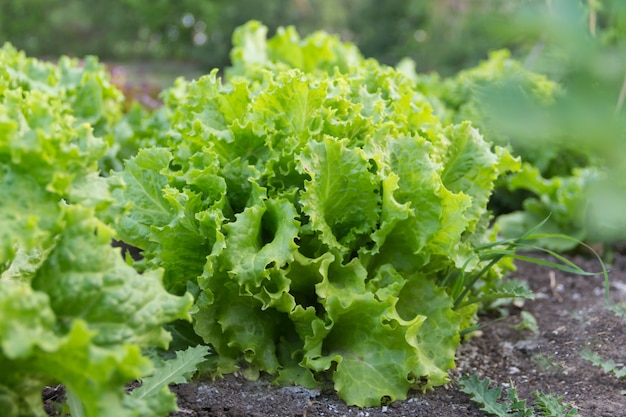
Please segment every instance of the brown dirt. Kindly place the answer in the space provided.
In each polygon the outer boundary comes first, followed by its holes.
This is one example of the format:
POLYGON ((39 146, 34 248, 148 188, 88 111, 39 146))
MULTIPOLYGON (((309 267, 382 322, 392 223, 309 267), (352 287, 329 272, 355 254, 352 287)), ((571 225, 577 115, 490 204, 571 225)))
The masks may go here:
MULTIPOLYGON (((529 399, 532 405, 532 392, 537 390, 562 396, 564 401, 576 406, 583 417, 626 417, 626 379, 620 380, 583 360, 578 353, 587 348, 622 365, 626 362, 626 321, 606 309, 604 301, 604 282, 601 276, 588 277, 572 275, 531 264, 520 264, 514 278, 527 280, 536 297, 535 301, 526 301, 524 305, 511 305, 501 310, 505 317, 492 313, 483 318, 484 328, 462 346, 458 352, 457 369, 451 370, 452 383, 428 393, 410 392, 407 399, 376 408, 347 407, 329 388, 310 390, 299 387, 275 387, 267 376, 253 382, 238 375, 228 375, 219 380, 200 380, 171 387, 178 397, 179 411, 169 417, 309 417, 324 416, 367 417, 441 417, 486 416, 466 394, 459 391, 457 381, 460 376, 476 374, 481 378, 489 377, 493 384, 504 388, 514 385, 520 397, 529 399), (537 320, 539 333, 514 328, 521 322, 521 311, 530 312, 537 320)), ((626 303, 626 256, 618 255, 611 271, 611 297, 614 302, 626 303)), ((578 256, 573 260, 587 270, 599 270, 597 262, 578 256)))

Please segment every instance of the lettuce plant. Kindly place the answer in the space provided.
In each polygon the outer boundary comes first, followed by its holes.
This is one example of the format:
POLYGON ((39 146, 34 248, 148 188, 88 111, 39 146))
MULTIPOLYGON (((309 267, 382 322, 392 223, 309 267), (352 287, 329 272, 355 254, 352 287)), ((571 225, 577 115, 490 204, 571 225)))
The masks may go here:
MULTIPOLYGON (((410 387, 426 389, 447 383, 462 331, 471 326, 477 306, 466 301, 480 299, 471 275, 496 282, 507 265, 483 259, 481 249, 495 240, 486 206, 498 176, 520 166, 504 148, 492 148, 470 124, 443 125, 425 98, 405 75, 371 60, 365 60, 352 48, 320 33, 301 41, 294 30, 282 30, 269 41, 258 22, 240 28, 234 38, 233 63, 226 82, 217 77, 216 71, 193 82, 180 81, 164 95, 169 131, 156 139, 158 146, 142 149, 111 180, 122 216, 117 226, 121 239, 144 250, 143 269, 165 268, 165 288, 174 293, 195 292, 194 329, 217 352, 216 372, 230 372, 242 366, 250 376, 259 371, 270 372, 282 383, 317 384, 322 373, 331 374, 336 391, 349 403, 364 406, 379 404, 382 397, 402 400, 410 387), (482 276, 487 265, 494 267, 482 276)), ((480 286, 488 294, 495 286, 480 286)))
MULTIPOLYGON (((497 220, 504 236, 513 237, 549 217, 541 232, 566 234, 581 240, 597 238, 589 229, 589 218, 593 208, 590 203, 592 189, 598 186, 606 174, 603 164, 591 147, 572 139, 572 133, 561 127, 547 122, 568 94, 565 87, 540 74, 529 71, 519 62, 511 58, 507 51, 498 51, 491 54, 489 59, 444 81, 441 96, 454 120, 472 120, 489 139, 502 146, 509 145, 515 155, 521 156, 524 168, 504 180, 496 192, 492 205, 501 214, 497 220)), ((543 246, 558 250, 568 250, 576 246, 576 242, 549 238, 538 241, 543 246)))
POLYGON ((162 326, 172 320, 189 318, 190 296, 177 297, 166 292, 161 284, 162 272, 157 270, 140 275, 110 246, 113 230, 97 219, 108 204, 106 183, 98 177, 97 161, 107 152, 106 141, 94 135, 111 101, 105 96, 91 93, 107 91, 106 76, 87 65, 81 68, 76 61, 62 60, 58 67, 27 58, 7 45, 0 52, 0 187, 4 194, 0 206, 0 407, 4 417, 44 416, 40 391, 47 384, 62 383, 81 404, 85 416, 161 416, 176 407, 172 393, 162 392, 158 401, 150 402, 126 396, 125 384, 151 373, 153 364, 142 353, 142 349, 156 346, 167 347, 170 337, 162 326))
MULTIPOLYGON (((416 74, 411 73, 417 84, 432 101, 439 104, 439 114, 453 121, 471 120, 489 140, 502 146, 509 146, 513 155, 521 157, 523 169, 500 181, 491 203, 498 216, 497 222, 503 236, 513 237, 550 216, 541 231, 545 233, 567 234, 583 241, 613 242, 623 239, 624 227, 617 209, 624 176, 620 174, 621 141, 617 140, 623 130, 623 118, 617 116, 613 108, 619 86, 606 90, 588 87, 607 84, 607 75, 589 63, 610 59, 611 51, 602 49, 583 32, 574 37, 566 35, 567 44, 558 46, 577 52, 573 55, 562 51, 554 54, 586 62, 581 66, 552 62, 550 67, 569 75, 560 74, 558 83, 543 75, 532 72, 505 51, 496 51, 474 68, 467 69, 448 79, 426 84, 416 74), (583 49, 579 44, 584 38, 586 43, 583 49)), ((576 240, 540 239, 539 245, 556 250, 570 250, 577 246, 576 240)), ((618 74, 620 84, 624 75, 618 74)), ((582 29, 577 27, 572 35, 582 29)), ((563 8, 567 2, 559 2, 563 8)))
POLYGON ((418 89, 423 92, 443 119, 458 122, 469 120, 478 127, 488 140, 501 146, 507 146, 515 156, 519 156, 522 162, 522 170, 500 179, 489 206, 495 211, 500 234, 511 239, 547 219, 540 231, 547 234, 566 234, 577 239, 571 240, 548 238, 538 239, 538 245, 556 250, 568 250, 577 246, 576 240, 598 239, 597 234, 592 233, 589 220, 594 205, 590 204, 592 191, 606 176, 606 170, 596 152, 571 138, 572 134, 562 127, 548 122, 562 100, 567 97, 564 87, 546 76, 530 71, 520 62, 512 58, 507 50, 492 52, 488 59, 447 79, 432 78, 426 79, 405 62, 398 66, 413 79, 418 89))

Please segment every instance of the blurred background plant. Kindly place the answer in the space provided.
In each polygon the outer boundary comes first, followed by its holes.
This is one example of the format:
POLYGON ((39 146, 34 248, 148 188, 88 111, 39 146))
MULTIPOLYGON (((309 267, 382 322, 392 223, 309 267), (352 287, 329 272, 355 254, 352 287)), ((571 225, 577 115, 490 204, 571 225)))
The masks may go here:
POLYGON ((373 57, 386 64, 394 64, 405 55, 414 58, 420 72, 434 70, 444 74, 449 74, 478 62, 489 49, 508 47, 522 52, 533 46, 534 39, 514 31, 504 30, 522 5, 545 2, 545 0, 408 0, 390 0, 383 2, 372 0, 279 0, 264 2, 252 0, 182 0, 174 2, 163 0, 111 0, 104 2, 92 0, 4 0, 0 5, 0 42, 8 41, 31 56, 55 57, 64 54, 79 56, 94 54, 107 61, 119 61, 143 59, 193 62, 207 69, 227 66, 233 29, 251 19, 261 20, 271 31, 280 26, 295 25, 302 36, 319 29, 339 34, 343 39, 357 44, 365 56, 373 57))
MULTIPOLYGON (((623 209, 626 204, 626 119, 623 106, 626 89, 626 2, 618 0, 591 0, 585 1, 553 0, 539 3, 530 2, 519 8, 512 23, 504 31, 527 34, 527 39, 536 39, 527 57, 519 56, 526 71, 544 74, 547 78, 534 78, 521 70, 510 71, 512 64, 508 64, 507 74, 494 81, 474 84, 473 95, 466 103, 474 102, 474 111, 464 116, 482 125, 486 135, 495 141, 507 140, 526 163, 521 172, 513 176, 505 186, 513 197, 508 202, 511 213, 498 219, 505 233, 515 236, 549 216, 544 232, 567 234, 588 242, 609 243, 626 238, 626 219, 623 209)), ((561 250, 573 248, 547 239, 542 245, 561 250)))

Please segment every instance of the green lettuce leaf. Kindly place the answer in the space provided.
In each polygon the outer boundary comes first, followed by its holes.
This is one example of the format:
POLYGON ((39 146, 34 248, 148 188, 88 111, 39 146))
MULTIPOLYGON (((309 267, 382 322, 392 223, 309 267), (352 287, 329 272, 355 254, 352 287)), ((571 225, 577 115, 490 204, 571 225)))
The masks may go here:
POLYGON ((267 28, 257 21, 251 21, 235 29, 233 36, 233 48, 230 54, 232 66, 227 69, 227 76, 232 77, 243 75, 252 78, 258 77, 264 69, 270 68, 279 71, 289 68, 299 68, 306 72, 315 72, 331 74, 336 70, 346 73, 350 71, 364 59, 358 49, 353 44, 340 41, 339 37, 330 35, 324 32, 316 32, 302 39, 294 27, 278 28, 275 35, 271 39, 267 39, 267 28))
POLYGON ((338 250, 347 255, 358 248, 359 241, 376 229, 380 214, 380 185, 376 176, 369 171, 370 164, 361 148, 347 149, 348 140, 338 141, 326 136, 322 142, 310 142, 298 159, 300 171, 310 177, 305 183, 305 189, 300 195, 302 210, 310 220, 307 228, 320 234, 320 239, 327 247, 338 250))
POLYGON ((129 343, 147 347, 152 346, 167 347, 171 336, 162 328, 162 324, 179 319, 189 319, 189 315, 182 313, 191 306, 191 295, 181 298, 173 296, 164 290, 161 283, 162 271, 150 271, 141 275, 126 265, 117 250, 108 250, 113 233, 94 219, 93 213, 80 207, 68 206, 65 214, 66 228, 53 250, 32 279, 32 289, 45 293, 58 319, 57 326, 70 325, 75 317, 81 317, 96 333, 94 338, 97 343, 107 345, 129 343))

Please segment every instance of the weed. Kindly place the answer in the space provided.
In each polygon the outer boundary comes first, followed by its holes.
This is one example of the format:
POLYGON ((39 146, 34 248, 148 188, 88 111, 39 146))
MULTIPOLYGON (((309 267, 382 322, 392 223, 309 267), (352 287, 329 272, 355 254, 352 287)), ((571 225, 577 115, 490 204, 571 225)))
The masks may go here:
POLYGON ((480 405, 482 410, 491 415, 502 417, 533 417, 537 415, 544 417, 579 417, 577 408, 569 404, 563 404, 563 398, 552 394, 544 394, 538 391, 532 393, 536 404, 534 408, 527 405, 527 400, 519 398, 515 387, 512 383, 510 388, 506 388, 506 395, 502 401, 502 387, 489 388, 490 382, 489 377, 481 381, 477 375, 466 376, 461 377, 460 382, 462 386, 461 391, 469 395, 474 401, 480 405))
POLYGON ((588 349, 583 349, 579 354, 582 358, 588 361, 595 366, 600 368, 606 373, 613 374, 618 378, 622 379, 626 378, 626 366, 623 364, 619 364, 615 363, 612 359, 605 359, 596 353, 588 349))
POLYGON ((514 329, 518 331, 528 330, 535 334, 539 334, 538 324, 535 318, 531 313, 526 311, 521 311, 521 321, 515 325, 514 324, 514 329))
MULTIPOLYGON (((626 379, 626 366, 622 363, 617 363, 612 359, 607 359, 603 358, 598 354, 586 348, 579 352, 579 355, 593 365, 602 369, 605 373, 612 374, 619 379, 626 379)), ((617 316, 626 319, 626 309, 622 306, 624 305, 607 302, 606 308, 617 316)))
POLYGON ((626 309, 623 304, 621 304, 607 303, 607 308, 617 316, 626 319, 626 309))
POLYGON ((542 371, 552 374, 558 374, 561 370, 561 366, 555 362, 555 356, 551 355, 542 352, 532 356, 532 362, 539 367, 542 371))

